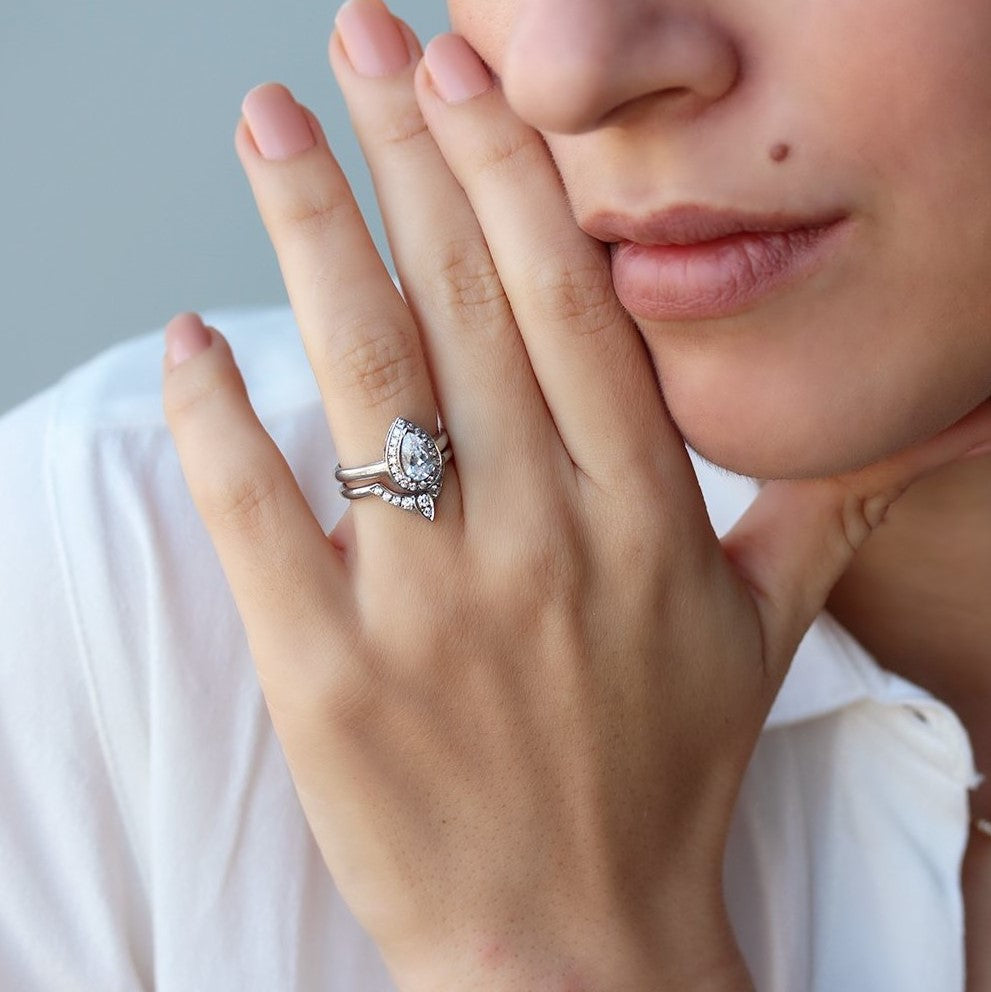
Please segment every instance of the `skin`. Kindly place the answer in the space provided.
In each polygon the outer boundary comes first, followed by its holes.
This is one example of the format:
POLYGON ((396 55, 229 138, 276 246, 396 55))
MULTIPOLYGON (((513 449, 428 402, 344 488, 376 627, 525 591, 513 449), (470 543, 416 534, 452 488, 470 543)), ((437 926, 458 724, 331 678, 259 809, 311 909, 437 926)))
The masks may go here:
MULTIPOLYGON (((849 209, 858 224, 856 237, 832 267, 782 299, 720 322, 638 322, 661 379, 668 408, 687 440, 713 462, 758 478, 824 475, 871 461, 948 425, 988 396, 991 387, 991 133, 986 124, 991 106, 991 6, 981 0, 954 0, 951 9, 920 0, 814 4, 563 0, 451 0, 451 20, 499 75, 512 108, 546 137, 580 224, 604 208, 644 213, 681 201, 814 213, 824 205, 849 209), (660 54, 691 43, 691 58, 665 60, 660 54)), ((935 473, 911 488, 856 557, 828 600, 829 609, 889 668, 924 686, 954 707, 969 731, 978 768, 991 769, 991 611, 987 600, 991 583, 991 456, 935 473)), ((991 841, 974 834, 963 872, 970 934, 987 932, 991 914, 991 841)), ((969 952, 970 988, 991 989, 991 952, 971 944, 969 952)), ((973 812, 991 817, 991 783, 973 792, 973 812)))
MULTIPOLYGON (((919 6, 874 6, 870 34, 862 12, 822 5, 819 16, 727 2, 720 13, 656 2, 454 3, 452 20, 499 75, 497 86, 464 38, 438 38, 425 50, 373 0, 353 0, 340 12, 329 55, 372 172, 405 297, 396 295, 317 121, 276 84, 249 93, 234 141, 277 254, 342 464, 367 462, 397 412, 426 425, 439 408, 455 452, 432 525, 374 501, 356 502, 327 536, 251 407, 226 339, 188 313, 168 325, 162 401, 188 484, 229 580, 300 800, 328 868, 405 991, 543 989, 549 992, 740 992, 751 987, 722 906, 721 867, 728 823, 744 768, 798 642, 840 580, 864 561, 874 591, 894 572, 874 533, 920 478, 967 501, 986 481, 987 461, 959 461, 991 437, 990 357, 975 250, 988 221, 973 206, 980 144, 963 126, 977 100, 936 115, 931 78, 915 86, 924 109, 880 100, 873 60, 931 51, 940 19, 919 6), (806 190, 838 198, 857 216, 845 255, 815 279, 718 325, 633 322, 613 294, 607 249, 579 228, 596 209, 658 207, 677 196, 748 207, 805 209, 806 190), (716 541, 683 446, 685 437, 711 460, 769 481, 733 532, 716 541), (834 67, 868 37, 886 45, 843 72, 850 89, 836 89, 834 67), (942 143, 940 156, 908 157, 920 120, 942 143), (918 230, 946 239, 937 277, 918 230), (939 165, 945 186, 922 182, 939 165)), ((969 27, 930 68, 965 97, 979 80, 977 0, 969 27)), ((925 535, 924 502, 901 528, 925 535)))
POLYGON ((544 134, 580 225, 607 208, 640 215, 680 202, 812 214, 835 206, 851 213, 859 229, 841 256, 816 277, 775 300, 720 321, 638 322, 662 381, 667 407, 689 443, 715 463, 757 478, 823 476, 863 465, 948 426, 991 394, 991 133, 986 125, 991 107, 991 8, 981 0, 954 0, 952 10, 921 0, 875 0, 865 3, 669 2, 665 0, 451 0, 451 22, 493 68, 515 113, 544 134), (787 159, 775 161, 781 142, 791 147, 787 159))

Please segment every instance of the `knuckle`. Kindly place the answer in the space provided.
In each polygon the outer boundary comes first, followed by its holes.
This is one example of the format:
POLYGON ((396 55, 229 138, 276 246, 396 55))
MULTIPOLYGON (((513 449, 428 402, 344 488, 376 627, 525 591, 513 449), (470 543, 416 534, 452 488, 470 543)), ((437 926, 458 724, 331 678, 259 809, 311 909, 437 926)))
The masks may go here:
POLYGON ((388 148, 405 147, 419 143, 421 139, 430 136, 428 127, 418 107, 419 106, 405 107, 402 111, 387 116, 385 120, 381 122, 376 132, 376 139, 388 148))
MULTIPOLYGON (((686 555, 692 554, 691 541, 709 524, 706 512, 688 527, 683 516, 674 515, 656 495, 662 475, 656 467, 651 471, 647 470, 634 458, 625 463, 623 483, 617 487, 615 477, 605 483, 583 474, 579 481, 581 503, 586 519, 595 519, 596 525, 589 540, 594 546, 596 556, 612 570, 652 582, 663 576, 677 574, 686 555)), ((650 463, 650 451, 644 453, 643 462, 650 463)))
POLYGON ((453 316, 475 320, 481 315, 492 315, 505 313, 506 305, 505 291, 488 249, 475 239, 446 242, 436 252, 433 268, 438 274, 440 302, 453 316))
POLYGON ((841 497, 838 502, 838 531, 851 552, 856 553, 870 535, 884 520, 890 507, 904 491, 904 487, 894 486, 864 494, 839 480, 842 487, 841 497))
POLYGON ((339 385, 343 390, 360 392, 363 401, 374 407, 388 403, 421 372, 422 360, 413 335, 389 329, 385 334, 381 325, 373 327, 360 323, 351 328, 353 338, 332 365, 337 371, 339 385))
POLYGON ((542 317, 547 321, 564 324, 575 334, 590 335, 615 327, 618 309, 612 285, 599 258, 584 257, 575 259, 564 268, 547 266, 539 261, 532 277, 536 300, 542 311, 542 317))
POLYGON ((324 187, 301 183, 294 193, 291 203, 287 205, 280 222, 306 238, 316 238, 328 230, 338 227, 348 227, 364 223, 359 207, 348 190, 329 190, 324 187))
POLYGON ((162 398, 164 412, 167 420, 173 427, 195 417, 199 411, 205 408, 221 394, 225 388, 223 384, 216 376, 205 377, 189 377, 180 383, 178 376, 173 375, 167 378, 162 398))
POLYGON ((195 417, 216 403, 228 401, 232 396, 246 397, 246 388, 239 369, 235 363, 229 360, 229 348, 222 338, 218 347, 206 353, 195 363, 175 370, 165 379, 162 395, 163 410, 168 421, 173 425, 195 417))
POLYGON ((521 598, 534 614, 544 615, 560 611, 571 612, 580 607, 586 585, 587 557, 583 542, 576 527, 559 522, 557 526, 528 528, 523 541, 504 545, 494 572, 500 596, 506 596, 508 603, 521 598))
POLYGON ((204 517, 215 524, 242 536, 263 540, 267 537, 273 521, 278 519, 279 486, 272 474, 262 471, 257 471, 250 474, 229 475, 210 481, 200 488, 199 501, 204 517))
POLYGON ((505 133, 495 133, 489 142, 478 149, 472 164, 475 175, 479 177, 509 173, 515 175, 528 173, 544 161, 546 154, 545 147, 536 132, 526 130, 521 132, 505 133))

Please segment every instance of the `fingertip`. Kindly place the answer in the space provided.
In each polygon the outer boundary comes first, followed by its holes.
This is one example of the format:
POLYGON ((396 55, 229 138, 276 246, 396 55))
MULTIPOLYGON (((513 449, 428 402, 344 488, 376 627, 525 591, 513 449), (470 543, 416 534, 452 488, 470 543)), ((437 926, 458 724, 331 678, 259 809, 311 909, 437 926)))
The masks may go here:
POLYGON ((206 326, 196 312, 183 312, 173 317, 165 326, 166 368, 169 373, 179 365, 207 349, 212 342, 211 329, 206 326))
POLYGON ((425 58, 421 57, 418 62, 414 70, 413 79, 414 89, 418 96, 425 92, 432 96, 436 96, 433 86, 431 76, 425 58))
POLYGON ((169 333, 170 328, 180 324, 193 323, 203 326, 203 322, 201 317, 196 311, 184 311, 176 314, 166 323, 166 333, 169 333))
POLYGON ((307 107, 300 105, 300 107, 309 124, 317 143, 321 146, 329 149, 329 145, 323 128, 317 116, 307 107))
POLYGON ((251 132, 253 143, 263 159, 270 162, 283 163, 295 158, 313 147, 315 138, 302 107, 288 87, 281 83, 272 81, 256 85, 244 96, 241 106, 241 114, 251 132))
POLYGON ((242 114, 239 118, 236 125, 234 135, 234 143, 236 151, 243 162, 247 156, 254 157, 260 157, 260 153, 255 142, 246 118, 242 114))
MULTIPOLYGON (((406 49, 407 56, 405 62, 394 53, 395 72, 399 72, 420 62, 423 54, 423 47, 416 33, 409 24, 391 12, 387 12, 391 22, 393 22, 406 49)), ((339 18, 336 18, 328 39, 327 52, 330 64, 342 85, 346 77, 342 74, 342 70, 346 73, 355 73, 354 63, 348 52, 340 27, 339 18)), ((382 76, 381 72, 373 71, 372 76, 382 76)), ((386 76, 394 75, 394 72, 387 72, 386 76)))
POLYGON ((991 440, 986 440, 966 452, 962 457, 967 459, 991 455, 991 440))
POLYGON ((476 51, 460 35, 449 33, 437 36, 431 40, 424 51, 423 60, 434 90, 444 102, 455 105, 468 102, 493 88, 493 76, 476 51))
POLYGON ((266 107, 274 101, 278 106, 289 102, 296 103, 295 99, 291 91, 285 84, 275 80, 269 80, 253 86, 243 95, 241 105, 241 115, 249 121, 253 114, 266 107))
POLYGON ((327 49, 328 59, 332 68, 337 72, 339 65, 348 67, 349 63, 340 33, 335 20, 334 26, 329 35, 327 49))
POLYGON ((415 32, 408 23, 400 18, 393 15, 397 25, 405 41, 410 54, 411 60, 418 61, 422 58, 423 52, 423 46, 415 32))

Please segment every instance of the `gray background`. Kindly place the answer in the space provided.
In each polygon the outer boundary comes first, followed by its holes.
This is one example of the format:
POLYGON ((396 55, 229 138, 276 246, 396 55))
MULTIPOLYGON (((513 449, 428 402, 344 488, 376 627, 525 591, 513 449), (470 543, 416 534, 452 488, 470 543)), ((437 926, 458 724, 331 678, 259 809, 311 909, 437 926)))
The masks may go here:
MULTIPOLYGON (((232 143, 243 94, 259 82, 280 80, 317 113, 355 188, 380 247, 384 241, 369 182, 325 53, 338 0, 4 0, 0 6, 0 181, 2 227, 0 231, 0 414, 58 378, 61 374, 118 340, 159 328, 178 310, 285 301, 276 263, 232 143)), ((393 0, 391 7, 426 39, 447 28, 444 0, 393 0)))

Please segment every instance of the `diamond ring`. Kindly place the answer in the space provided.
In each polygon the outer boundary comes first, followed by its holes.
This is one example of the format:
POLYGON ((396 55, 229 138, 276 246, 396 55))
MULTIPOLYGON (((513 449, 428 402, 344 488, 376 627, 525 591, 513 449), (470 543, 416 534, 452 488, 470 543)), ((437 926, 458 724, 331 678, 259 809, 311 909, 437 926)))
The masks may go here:
POLYGON ((353 499, 375 496, 399 508, 409 511, 417 511, 428 520, 433 521, 435 512, 435 501, 442 487, 444 466, 451 456, 447 433, 442 428, 435 436, 411 421, 399 417, 392 423, 386 438, 383 461, 353 468, 342 468, 339 463, 335 470, 335 478, 342 483, 339 493, 346 498, 353 499), (387 479, 395 488, 385 484, 387 479))

